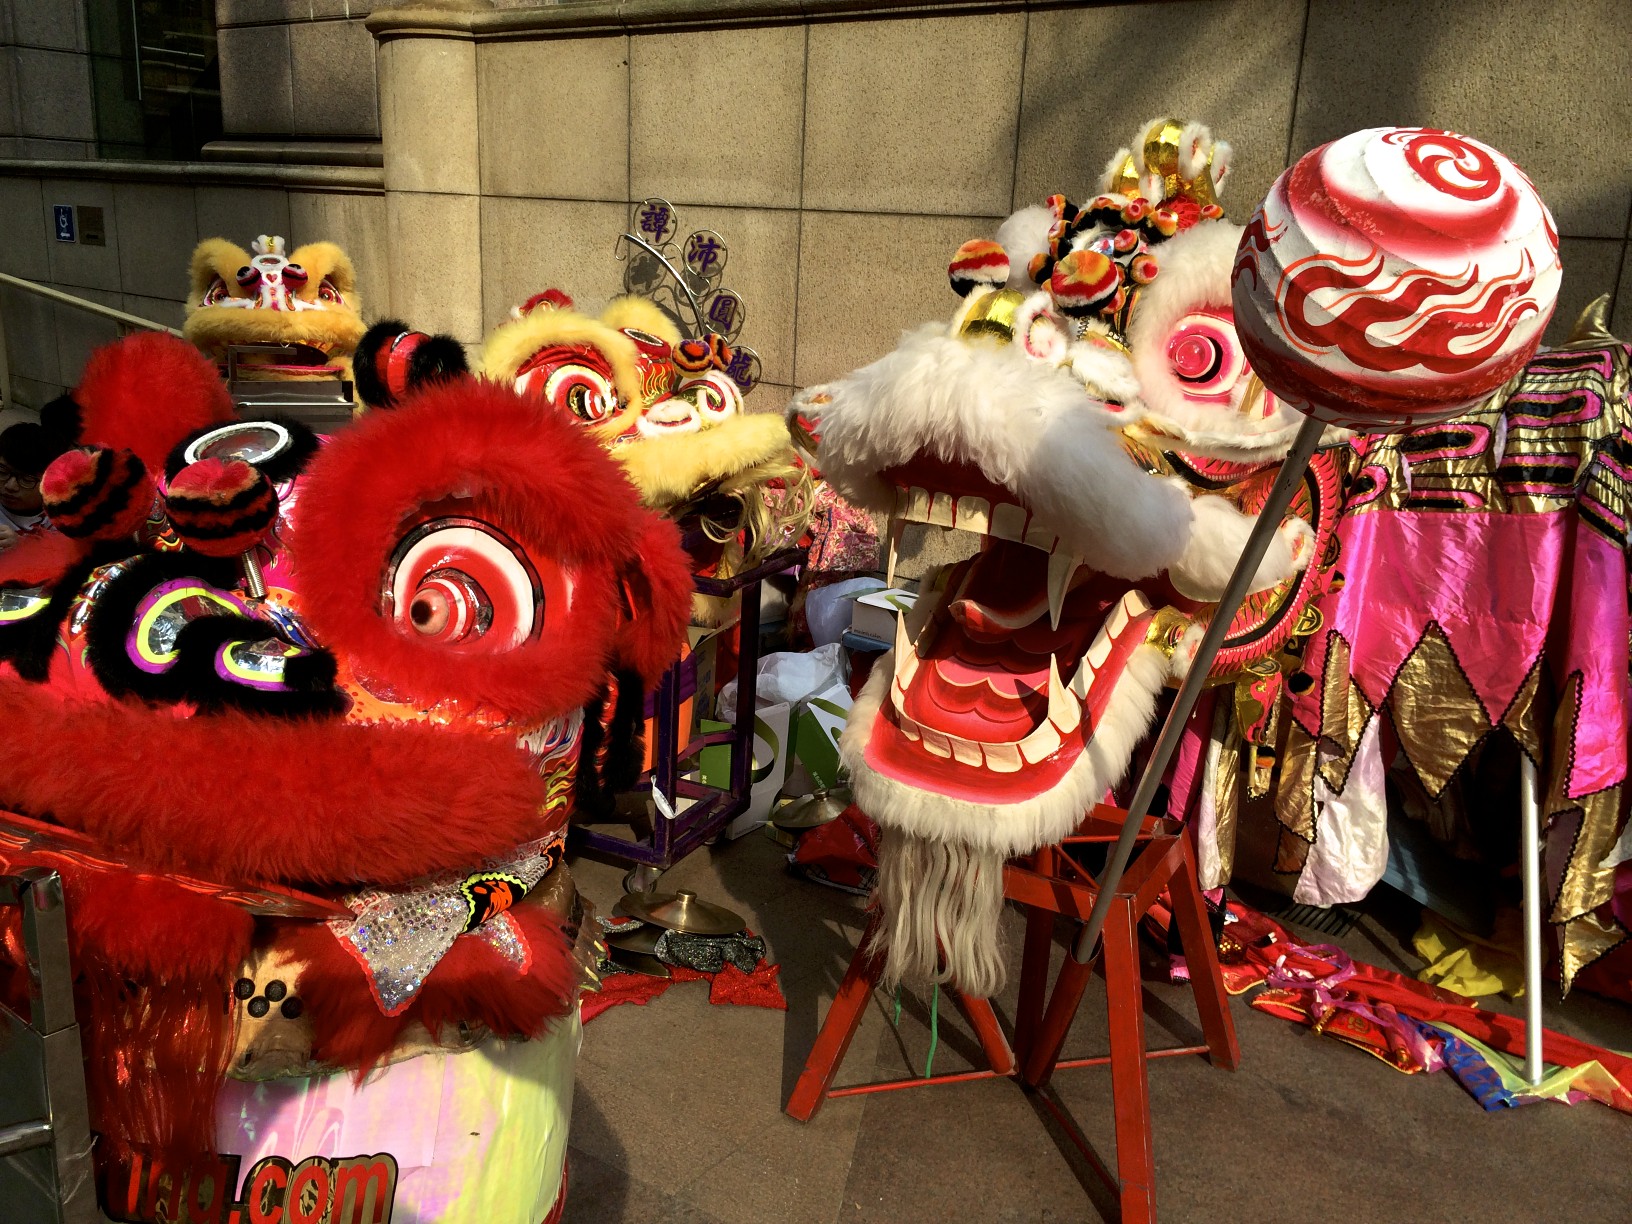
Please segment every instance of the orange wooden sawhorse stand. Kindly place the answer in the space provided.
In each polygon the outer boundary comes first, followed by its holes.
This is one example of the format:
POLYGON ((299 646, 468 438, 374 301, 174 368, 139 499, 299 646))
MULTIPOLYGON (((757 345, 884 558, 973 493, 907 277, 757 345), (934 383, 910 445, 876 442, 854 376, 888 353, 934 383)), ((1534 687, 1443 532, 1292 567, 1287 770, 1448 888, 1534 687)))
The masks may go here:
POLYGON ((1082 964, 1067 956, 1050 997, 1047 981, 1056 915, 1084 923, 1097 893, 1091 877, 1068 853, 1072 845, 1115 841, 1126 813, 1103 805, 1093 810, 1073 837, 1005 866, 1005 896, 1026 911, 1026 930, 1012 1052, 990 1001, 951 992, 975 1029, 989 1064, 985 1069, 835 1088, 831 1086, 881 973, 881 962, 866 951, 878 919, 870 920, 785 1111, 797 1120, 809 1121, 827 1098, 1014 1075, 1029 1089, 1042 1088, 1056 1069, 1109 1065, 1112 1071, 1117 1175, 1110 1175, 1071 1120, 1044 1092, 1036 1095, 1092 1166, 1118 1194, 1124 1224, 1155 1220, 1155 1177, 1147 1067, 1148 1059, 1206 1053, 1214 1064, 1232 1070, 1239 1064, 1239 1047, 1188 840, 1179 825, 1147 817, 1138 836, 1137 853, 1114 892, 1099 955, 1082 964), (1204 1037, 1204 1045, 1152 1050, 1146 1047, 1137 924, 1165 892, 1180 937, 1204 1037), (1060 1060, 1060 1050, 1097 964, 1107 983, 1110 1053, 1105 1056, 1060 1060))

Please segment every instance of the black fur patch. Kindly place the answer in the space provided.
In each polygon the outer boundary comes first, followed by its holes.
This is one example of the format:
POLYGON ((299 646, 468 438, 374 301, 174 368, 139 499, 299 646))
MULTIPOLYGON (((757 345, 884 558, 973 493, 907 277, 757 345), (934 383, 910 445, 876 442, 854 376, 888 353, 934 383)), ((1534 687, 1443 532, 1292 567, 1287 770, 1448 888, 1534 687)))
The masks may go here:
MULTIPOLYGON (((370 408, 390 408, 396 405, 397 399, 379 375, 379 358, 400 336, 413 330, 400 320, 390 319, 375 324, 366 331, 353 354, 353 379, 359 399, 370 408)), ((436 379, 459 376, 470 372, 463 346, 449 336, 431 335, 425 337, 409 356, 407 368, 407 383, 410 390, 436 379)))
POLYGON ((148 553, 132 559, 127 571, 111 581, 95 602, 86 631, 88 660, 99 683, 114 697, 137 696, 152 701, 172 703, 188 699, 185 672, 179 665, 157 675, 138 668, 127 655, 126 641, 142 599, 158 585, 180 578, 195 578, 204 584, 230 590, 238 578, 237 558, 212 558, 190 553, 148 553))
POLYGON ((643 769, 645 740, 644 687, 635 673, 621 669, 613 674, 618 691, 610 721, 606 721, 607 689, 603 689, 585 708, 575 786, 575 819, 586 824, 609 820, 616 811, 617 795, 633 789, 643 769))
POLYGON ((67 619, 73 601, 92 572, 99 566, 120 559, 130 548, 122 542, 99 545, 84 559, 72 567, 50 586, 50 600, 46 607, 28 619, 0 627, 0 658, 10 661, 20 677, 31 682, 42 683, 48 679, 52 662, 57 653, 58 632, 67 619))
POLYGON ((345 697, 334 689, 335 662, 326 650, 288 660, 285 669, 285 681, 294 691, 264 691, 220 677, 214 667, 215 653, 226 642, 262 640, 278 636, 267 622, 239 616, 223 615, 201 618, 186 625, 177 637, 178 659, 171 670, 184 694, 204 712, 225 708, 285 717, 332 716, 343 713, 347 705, 345 697))

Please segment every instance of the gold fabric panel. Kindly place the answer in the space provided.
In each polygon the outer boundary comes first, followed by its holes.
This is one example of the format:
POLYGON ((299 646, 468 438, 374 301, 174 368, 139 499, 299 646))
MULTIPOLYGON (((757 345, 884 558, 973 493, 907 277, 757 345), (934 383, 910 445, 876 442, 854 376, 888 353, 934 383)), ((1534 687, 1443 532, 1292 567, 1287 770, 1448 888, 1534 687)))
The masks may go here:
POLYGON ((1626 939, 1628 934, 1616 924, 1602 922, 1594 915, 1589 914, 1565 924, 1560 947, 1560 964, 1563 989, 1567 992, 1577 973, 1626 939))
POLYGON ((1438 625, 1430 625, 1419 643, 1402 666, 1386 701, 1402 748, 1431 797, 1438 798, 1473 749, 1493 728, 1474 689, 1464 674, 1438 625))
POLYGON ((1214 733, 1221 745, 1214 780, 1215 840, 1221 880, 1228 880, 1233 875, 1240 802, 1242 737, 1233 710, 1221 703, 1215 716, 1214 733))
POLYGON ((1315 835, 1313 792, 1314 774, 1317 755, 1317 742, 1294 720, 1288 719, 1288 731, 1281 755, 1280 774, 1276 791, 1276 811, 1279 822, 1287 832, 1305 843, 1312 843, 1315 835))

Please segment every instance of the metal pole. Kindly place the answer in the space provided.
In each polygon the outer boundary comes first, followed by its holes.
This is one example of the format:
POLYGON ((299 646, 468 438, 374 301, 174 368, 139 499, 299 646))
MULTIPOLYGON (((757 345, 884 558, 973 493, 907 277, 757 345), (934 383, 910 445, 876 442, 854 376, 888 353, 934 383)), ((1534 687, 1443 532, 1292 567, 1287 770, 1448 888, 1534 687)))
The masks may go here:
POLYGON ((1252 579, 1304 477, 1325 425, 1310 416, 1304 420, 1249 537, 1165 721, 1153 751, 1138 784, 1110 858, 1098 884, 1098 892, 1088 919, 1078 935, 1072 955, 1081 964, 1093 956, 1108 913, 1110 902, 1125 869, 1138 832, 1150 808, 1166 768, 1182 738, 1186 724, 1235 615, 1249 593, 1252 579))
POLYGON ((1539 1084, 1542 1078, 1542 935, 1538 769, 1528 755, 1521 755, 1521 864, 1523 891, 1524 955, 1526 1000, 1525 1077, 1531 1085, 1539 1084))

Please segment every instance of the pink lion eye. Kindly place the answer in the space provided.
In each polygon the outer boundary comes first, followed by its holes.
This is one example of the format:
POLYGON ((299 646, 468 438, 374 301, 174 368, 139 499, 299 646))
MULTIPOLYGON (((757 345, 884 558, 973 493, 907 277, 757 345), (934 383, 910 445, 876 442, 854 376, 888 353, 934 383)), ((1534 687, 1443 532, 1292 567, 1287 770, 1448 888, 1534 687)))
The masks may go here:
POLYGON ((430 521, 411 533, 399 544, 389 581, 390 605, 400 632, 452 648, 504 652, 535 636, 544 624, 548 607, 561 614, 570 602, 570 582, 552 562, 533 563, 513 540, 476 519, 448 518, 430 521))
POLYGON ((1179 320, 1169 336, 1167 350, 1168 360, 1174 375, 1184 386, 1185 393, 1194 398, 1228 400, 1238 381, 1246 375, 1247 365, 1230 317, 1224 313, 1207 311, 1188 315, 1179 320))

